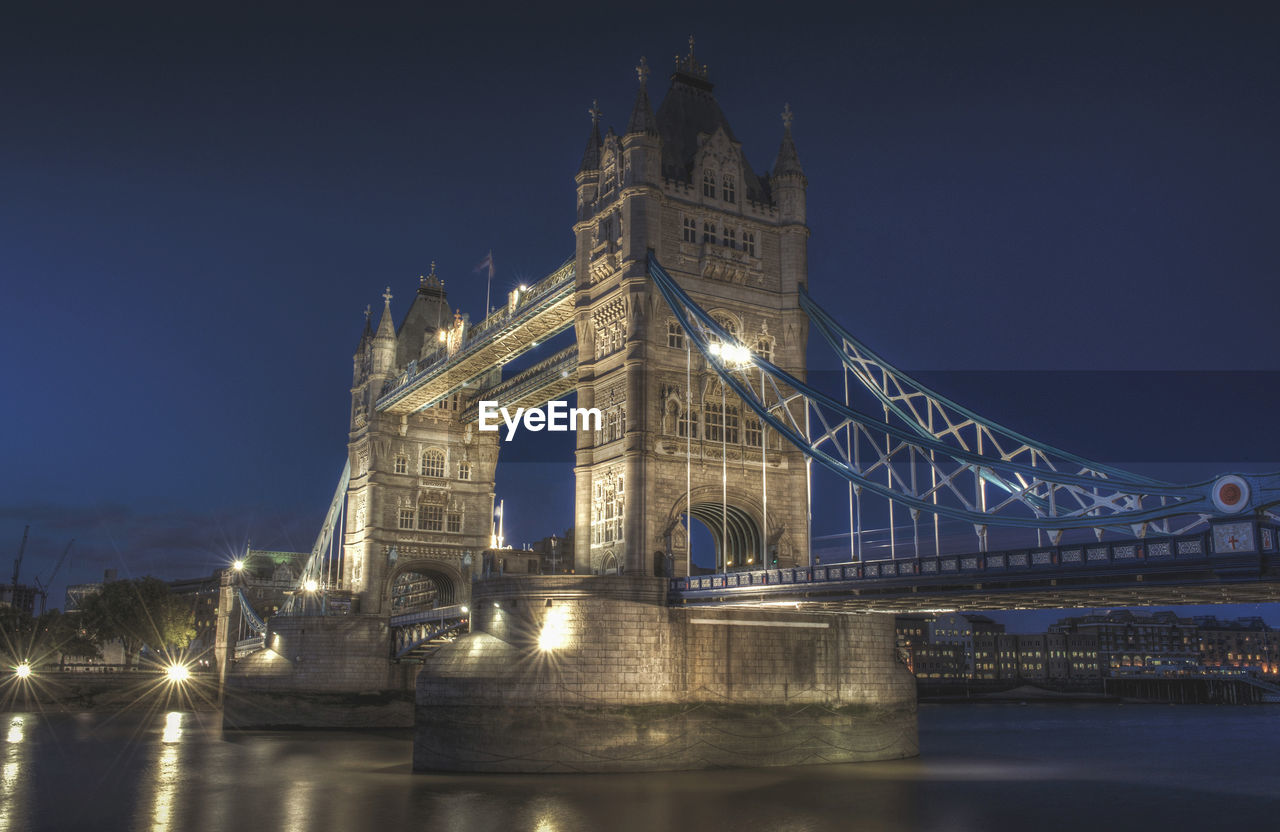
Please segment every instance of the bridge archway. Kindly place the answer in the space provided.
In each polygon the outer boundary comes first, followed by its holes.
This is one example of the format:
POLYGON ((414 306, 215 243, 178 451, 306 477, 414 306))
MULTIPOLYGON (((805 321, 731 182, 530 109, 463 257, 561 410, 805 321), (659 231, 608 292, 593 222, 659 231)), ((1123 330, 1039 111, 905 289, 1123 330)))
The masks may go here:
MULTIPOLYGON (((706 542, 714 549, 714 564, 717 571, 761 568, 766 562, 761 520, 762 506, 747 495, 729 490, 727 505, 720 487, 703 486, 694 489, 690 495, 689 512, 695 522, 694 528, 678 532, 672 537, 673 551, 678 561, 682 560, 684 548, 700 538, 704 543, 694 547, 694 558, 705 565, 706 542)), ((674 530, 685 525, 686 503, 682 496, 669 510, 666 529, 674 530)), ((775 537, 780 525, 771 513, 769 524, 771 537, 775 537)))
POLYGON ((466 601, 459 590, 463 584, 461 575, 447 565, 436 561, 411 561, 400 566, 393 572, 388 581, 385 594, 388 599, 388 611, 393 615, 451 605, 466 601))

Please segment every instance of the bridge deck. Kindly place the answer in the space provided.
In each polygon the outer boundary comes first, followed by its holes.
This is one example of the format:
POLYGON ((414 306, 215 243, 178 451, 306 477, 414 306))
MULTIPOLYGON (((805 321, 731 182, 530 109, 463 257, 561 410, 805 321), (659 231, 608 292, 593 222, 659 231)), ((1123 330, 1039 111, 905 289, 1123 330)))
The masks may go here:
POLYGON ((837 564, 677 578, 670 582, 671 601, 686 605, 772 606, 783 605, 850 611, 922 612, 933 610, 1049 609, 1069 607, 1273 602, 1280 599, 1280 553, 1274 548, 1258 553, 1211 553, 1209 534, 1142 541, 1056 547, 1020 551, 837 564))
POLYGON ((473 385, 495 367, 502 366, 546 340, 568 329, 574 321, 575 264, 570 262, 521 293, 514 308, 505 308, 494 313, 471 329, 466 343, 454 353, 421 367, 414 363, 400 377, 393 388, 380 397, 376 404, 377 410, 395 413, 411 413, 429 407, 457 390, 473 385))

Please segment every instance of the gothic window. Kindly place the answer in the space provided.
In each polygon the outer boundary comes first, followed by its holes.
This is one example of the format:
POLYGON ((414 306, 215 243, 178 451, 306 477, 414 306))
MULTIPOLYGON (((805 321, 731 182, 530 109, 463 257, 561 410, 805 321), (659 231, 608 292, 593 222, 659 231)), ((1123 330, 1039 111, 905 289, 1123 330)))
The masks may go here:
POLYGON ((458 477, 461 480, 471 480, 471 466, 470 462, 464 461, 459 462, 458 477))
POLYGON ((754 447, 761 447, 763 439, 762 424, 760 420, 751 416, 745 418, 745 444, 754 447))
POLYGON ((756 353, 765 360, 772 363, 774 356, 774 343, 772 338, 767 336, 762 335, 758 337, 756 348, 756 353))
POLYGON ((739 410, 736 405, 730 404, 725 407, 725 441, 730 444, 737 444, 739 441, 739 410))
POLYGON ((616 408, 611 408, 608 412, 606 418, 606 435, 605 442, 611 442, 617 440, 620 436, 621 432, 620 427, 620 411, 616 408))
POLYGON ((596 341, 596 357, 601 358, 611 354, 623 348, 625 341, 625 320, 618 320, 603 327, 597 332, 596 341))
POLYGON ((722 328, 726 330, 733 339, 738 339, 739 333, 739 327, 737 321, 728 315, 723 313, 715 313, 712 317, 722 328))
POLYGON ((413 529, 415 524, 414 510, 411 508, 401 508, 399 511, 399 529, 413 529))
POLYGON ((703 196, 714 198, 716 195, 716 179, 715 174, 710 171, 705 171, 703 179, 703 196))
POLYGON ((726 228, 724 232, 724 245, 732 249, 737 249, 736 240, 736 229, 730 228, 726 228))
POLYGON ((754 232, 744 232, 743 237, 743 245, 744 249, 749 256, 756 256, 756 251, 755 236, 754 232))
POLYGON ((403 454, 398 454, 395 459, 394 464, 394 471, 398 474, 407 474, 407 457, 403 454))
POLYGON ((736 184, 733 176, 726 174, 723 178, 723 198, 725 202, 732 203, 736 202, 736 184))
POLYGON ((418 528, 422 530, 433 531, 443 531, 443 508, 438 505, 422 504, 419 509, 418 524, 418 528))
POLYGON ((461 533, 461 513, 452 512, 447 514, 446 523, 447 523, 446 530, 451 533, 461 533))
POLYGON ((703 243, 708 243, 714 245, 716 242, 716 227, 714 223, 708 222, 703 222, 703 235, 702 239, 703 243))
POLYGON ((683 331, 679 323, 673 320, 669 320, 667 324, 667 343, 668 347, 678 349, 684 349, 685 345, 683 331))
POLYGON ((437 449, 429 449, 422 455, 421 472, 424 477, 432 477, 443 478, 445 475, 445 456, 443 452, 437 449))
POLYGON ((595 482, 592 511, 592 543, 610 543, 622 539, 622 522, 624 503, 624 475, 610 472, 595 482))
POLYGON ((683 218, 683 241, 697 243, 697 225, 695 220, 690 217, 683 218))
POLYGON ((724 411, 719 401, 714 402, 708 401, 705 407, 705 415, 704 419, 705 437, 708 441, 721 442, 724 438, 724 411))
POLYGON ((697 416, 691 409, 685 408, 680 414, 678 422, 678 435, 682 438, 687 438, 696 439, 698 434, 697 427, 697 416))

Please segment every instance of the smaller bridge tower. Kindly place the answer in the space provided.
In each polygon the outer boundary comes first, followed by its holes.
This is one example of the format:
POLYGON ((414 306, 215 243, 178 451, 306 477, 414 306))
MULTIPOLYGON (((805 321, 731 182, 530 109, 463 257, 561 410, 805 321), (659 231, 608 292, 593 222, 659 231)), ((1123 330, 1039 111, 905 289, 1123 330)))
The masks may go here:
POLYGON ((469 597, 469 571, 490 543, 498 435, 480 432, 462 421, 463 392, 454 393, 430 408, 407 414, 378 411, 375 400, 398 379, 462 344, 469 322, 465 315, 450 310, 444 284, 432 264, 432 272, 424 277, 398 329, 393 323, 390 288, 384 295, 384 307, 377 330, 372 329, 366 309, 366 327, 354 356, 349 452, 351 476, 346 498, 346 531, 344 543, 343 587, 352 591, 359 613, 394 614, 424 607, 457 603, 469 597))

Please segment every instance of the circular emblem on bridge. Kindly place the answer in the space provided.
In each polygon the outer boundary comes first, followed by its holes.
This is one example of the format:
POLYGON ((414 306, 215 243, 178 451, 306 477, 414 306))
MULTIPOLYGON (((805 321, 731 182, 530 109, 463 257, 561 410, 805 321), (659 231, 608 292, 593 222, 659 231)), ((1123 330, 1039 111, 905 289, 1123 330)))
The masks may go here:
POLYGON ((1229 514, 1238 513, 1249 505, 1250 493, 1249 485, 1242 477, 1235 475, 1228 475, 1220 478, 1215 482, 1212 488, 1212 497, 1215 507, 1221 512, 1229 514))

